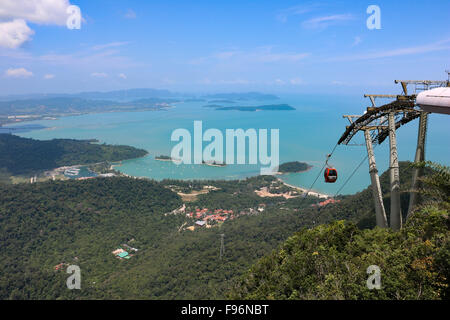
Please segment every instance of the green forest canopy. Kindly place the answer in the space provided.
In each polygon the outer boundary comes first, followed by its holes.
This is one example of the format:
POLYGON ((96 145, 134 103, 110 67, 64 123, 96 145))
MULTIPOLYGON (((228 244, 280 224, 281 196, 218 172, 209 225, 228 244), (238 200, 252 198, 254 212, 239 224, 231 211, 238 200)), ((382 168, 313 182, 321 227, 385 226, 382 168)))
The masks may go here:
MULTIPOLYGON (((250 269, 255 270, 276 249, 297 231, 343 219, 357 225, 339 223, 301 232, 307 248, 321 253, 325 263, 332 263, 332 257, 350 259, 350 253, 370 253, 379 239, 382 246, 376 256, 386 256, 386 261, 400 264, 424 258, 422 253, 428 242, 387 231, 371 230, 375 222, 370 188, 352 196, 342 197, 340 203, 319 208, 310 206, 318 199, 310 197, 306 199, 262 198, 255 195, 254 189, 271 185, 275 178, 262 176, 239 181, 169 181, 158 182, 128 178, 107 178, 82 181, 61 181, 0 187, 0 240, 2 247, 0 254, 0 268, 5 276, 0 279, 0 299, 223 299, 230 292, 234 292, 230 297, 250 298, 256 292, 251 289, 230 291, 250 269), (181 199, 167 188, 170 184, 183 188, 200 189, 205 185, 213 185, 220 189, 199 196, 197 201, 191 204, 199 207, 220 208, 238 210, 265 204, 267 209, 262 213, 225 222, 221 227, 179 232, 179 228, 189 219, 182 215, 164 215, 182 204, 181 199), (54 266, 62 262, 79 265, 82 271, 83 282, 81 291, 66 289, 67 273, 54 271, 54 266), (128 261, 116 259, 111 253, 119 245, 134 238, 133 247, 139 248, 138 254, 128 261), (418 248, 406 253, 406 260, 401 260, 399 255, 394 255, 396 248, 418 248), (225 233, 225 256, 219 260, 220 236, 225 233), (324 237, 322 249, 314 242, 318 233, 324 237), (356 243, 349 242, 347 235, 353 233, 361 240, 356 243), (418 247, 406 247, 410 240, 418 247), (262 257, 262 262, 252 267, 262 257)), ((437 259, 437 249, 446 247, 435 240, 447 235, 441 207, 416 220, 414 232, 421 232, 432 244, 430 253, 437 259)), ((312 283, 322 285, 323 289, 316 292, 316 298, 358 297, 359 282, 355 291, 334 291, 321 282, 321 278, 311 278, 312 283)), ((418 298, 438 297, 435 291, 430 290, 429 283, 439 284, 441 280, 433 276, 424 278, 424 294, 418 298)), ((400 163, 401 181, 406 191, 411 177, 411 169, 408 163, 400 163)), ((388 201, 389 177, 386 172, 380 179, 386 202, 388 201)), ((288 295, 293 298, 313 297, 312 291, 301 292, 288 295)), ((411 276, 415 273, 403 273, 403 267, 391 277, 411 276)), ((402 198, 403 212, 407 209, 408 193, 403 193, 402 198)), ((260 298, 270 298, 271 291, 261 291, 260 298)), ((354 279, 360 279, 365 270, 358 271, 354 279)), ((403 280, 396 283, 410 286, 412 282, 403 280)), ((367 259, 359 264, 355 262, 352 268, 360 268, 367 259)), ((408 295, 402 297, 410 298, 415 291, 408 289, 408 295)), ((273 288, 280 288, 278 282, 273 282, 273 288)), ((370 299, 384 296, 368 295, 370 299)), ((329 286, 335 283, 327 277, 329 286)), ((336 269, 333 274, 338 275, 341 269, 336 269)), ((272 278, 261 272, 262 277, 272 278)), ((390 298, 392 293, 384 293, 390 298)))
POLYGON ((394 300, 415 299, 450 299, 449 281, 450 277, 450 171, 448 167, 427 163, 435 171, 421 180, 425 185, 421 192, 424 197, 423 202, 406 221, 406 226, 398 232, 387 229, 378 228, 362 230, 357 228, 355 224, 343 221, 339 221, 326 225, 321 225, 312 229, 304 229, 288 239, 279 250, 265 257, 252 267, 233 289, 229 297, 237 299, 382 299, 394 300), (381 273, 381 289, 369 291, 366 285, 368 277, 367 271, 368 266, 379 266, 381 273))
POLYGON ((117 146, 91 143, 91 141, 87 141, 67 139, 56 139, 45 141, 30 139, 8 134, 0 134, 0 168, 8 172, 12 175, 32 173, 42 170, 48 170, 63 166, 68 166, 82 164, 89 164, 107 161, 118 161, 146 156, 147 151, 129 146, 117 146))
POLYGON ((311 166, 310 167, 307 163, 296 161, 292 161, 294 162, 289 162, 281 164, 278 171, 282 173, 291 173, 302 172, 308 170, 311 166))

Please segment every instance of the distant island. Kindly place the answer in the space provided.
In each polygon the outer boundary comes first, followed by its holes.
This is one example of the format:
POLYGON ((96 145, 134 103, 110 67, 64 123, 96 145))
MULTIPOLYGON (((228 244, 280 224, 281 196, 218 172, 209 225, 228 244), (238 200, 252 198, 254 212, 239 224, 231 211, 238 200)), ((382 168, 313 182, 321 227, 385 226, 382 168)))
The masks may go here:
MULTIPOLYGON (((239 93, 223 93, 198 96, 162 90, 142 88, 137 89, 121 90, 105 92, 85 92, 70 94, 61 93, 12 95, 0 96, 0 126, 7 124, 38 120, 54 120, 60 117, 94 113, 145 111, 159 111, 174 107, 174 104, 181 102, 207 102, 217 109, 222 108, 217 104, 229 104, 238 101, 257 101, 276 100, 280 98, 274 95, 255 92, 239 93)), ((242 109, 242 111, 250 111, 267 110, 266 106, 262 109, 253 107, 242 109)), ((230 107, 234 109, 245 107, 230 107)))
POLYGON ((283 164, 279 166, 279 170, 277 171, 281 174, 288 173, 296 173, 303 172, 307 171, 313 167, 308 164, 303 162, 296 161, 292 161, 294 162, 288 162, 283 164))
POLYGON ((159 156, 155 156, 155 160, 162 161, 179 161, 181 160, 175 159, 172 158, 172 157, 165 155, 161 155, 159 156))
POLYGON ((208 102, 212 104, 217 103, 223 103, 230 104, 235 103, 235 102, 231 100, 221 99, 223 100, 218 99, 220 100, 213 100, 208 102))
POLYGON ((224 107, 223 106, 215 104, 210 104, 202 106, 205 108, 212 108, 216 109, 224 107))
POLYGON ((226 93, 212 94, 204 96, 206 98, 212 100, 232 100, 230 101, 237 100, 278 100, 279 98, 278 96, 270 94, 266 94, 255 92, 247 92, 245 93, 226 93))
MULTIPOLYGON (((172 158, 172 157, 165 155, 155 156, 155 160, 162 161, 166 161, 181 162, 181 160, 172 158)), ((215 161, 206 161, 202 160, 202 164, 204 165, 220 167, 225 167, 226 165, 227 164, 221 163, 219 163, 215 161)))
POLYGON ((215 161, 204 161, 203 159, 202 164, 212 166, 220 167, 224 167, 227 165, 223 163, 218 163, 215 161))
MULTIPOLYGON (((271 105, 253 106, 233 106, 225 107, 221 106, 215 107, 215 110, 224 111, 230 111, 232 110, 249 112, 264 111, 289 111, 296 110, 295 108, 289 105, 285 104, 279 104, 275 105, 271 105)), ((212 108, 215 106, 208 106, 212 108)))

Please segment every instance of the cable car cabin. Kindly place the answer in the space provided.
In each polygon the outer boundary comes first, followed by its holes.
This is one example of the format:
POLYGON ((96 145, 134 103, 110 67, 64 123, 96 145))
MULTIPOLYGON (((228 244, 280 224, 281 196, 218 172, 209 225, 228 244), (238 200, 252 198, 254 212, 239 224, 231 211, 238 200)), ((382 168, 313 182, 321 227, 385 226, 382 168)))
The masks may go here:
POLYGON ((325 173, 324 171, 325 182, 328 183, 335 183, 337 179, 337 170, 333 168, 326 168, 325 173))

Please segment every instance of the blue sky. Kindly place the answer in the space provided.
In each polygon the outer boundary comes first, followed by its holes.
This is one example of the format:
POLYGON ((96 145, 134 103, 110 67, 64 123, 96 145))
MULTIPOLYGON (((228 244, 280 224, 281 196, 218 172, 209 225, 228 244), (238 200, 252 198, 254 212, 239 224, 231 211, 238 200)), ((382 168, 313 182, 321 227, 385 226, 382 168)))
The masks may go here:
POLYGON ((320 1, 125 1, 99 0, 81 1, 55 0, 34 0, 26 7, 27 0, 4 0, 0 6, 0 94, 79 92, 84 91, 101 91, 141 87, 160 88, 188 92, 258 91, 280 93, 359 93, 371 91, 398 91, 398 86, 393 83, 393 79, 446 79, 445 69, 450 69, 450 28, 448 28, 450 1, 320 1), (65 25, 65 7, 70 4, 79 6, 83 17, 80 30, 70 30, 65 25), (366 25, 368 5, 377 4, 381 10, 381 30, 369 30, 366 25))

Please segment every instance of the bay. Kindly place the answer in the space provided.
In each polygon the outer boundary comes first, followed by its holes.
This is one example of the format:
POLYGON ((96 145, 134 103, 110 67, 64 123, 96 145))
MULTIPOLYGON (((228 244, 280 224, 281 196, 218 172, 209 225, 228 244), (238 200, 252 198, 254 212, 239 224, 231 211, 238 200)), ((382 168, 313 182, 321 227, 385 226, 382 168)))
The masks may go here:
MULTIPOLYGON (((202 121, 204 131, 210 128, 217 128, 225 135, 225 129, 280 129, 280 163, 291 161, 302 161, 313 165, 312 170, 302 173, 287 174, 280 177, 289 184, 309 188, 325 162, 326 155, 333 149, 348 123, 342 114, 362 114, 370 102, 361 96, 349 95, 283 95, 278 101, 246 101, 235 104, 241 106, 256 106, 276 104, 287 104, 297 109, 292 111, 268 111, 246 112, 235 110, 222 111, 204 107, 208 102, 189 102, 179 103, 167 110, 157 111, 108 113, 63 117, 56 120, 46 120, 17 124, 21 126, 28 124, 39 125, 47 128, 16 133, 20 136, 44 140, 56 138, 85 139, 98 139, 101 143, 130 145, 148 150, 149 155, 143 158, 124 161, 117 169, 129 175, 159 179, 240 179, 260 174, 260 165, 228 165, 224 167, 215 167, 204 165, 176 165, 171 162, 154 160, 155 156, 169 155, 176 142, 171 142, 171 135, 174 130, 181 128, 189 130, 193 136, 193 121, 202 121)), ((354 140, 355 146, 338 146, 330 161, 331 165, 338 169, 339 175, 338 183, 326 184, 320 176, 313 190, 332 195, 340 189, 358 165, 362 163, 359 169, 345 186, 340 193, 345 194, 352 194, 366 188, 370 181, 363 137, 360 133, 354 140)), ((450 158, 448 116, 432 114, 430 120, 426 150, 426 159, 449 165, 450 158)), ((417 139, 417 120, 397 130, 399 159, 413 161, 417 139)), ((375 148, 375 152, 378 168, 381 173, 389 168, 388 155, 389 141, 387 140, 381 145, 375 148)))

